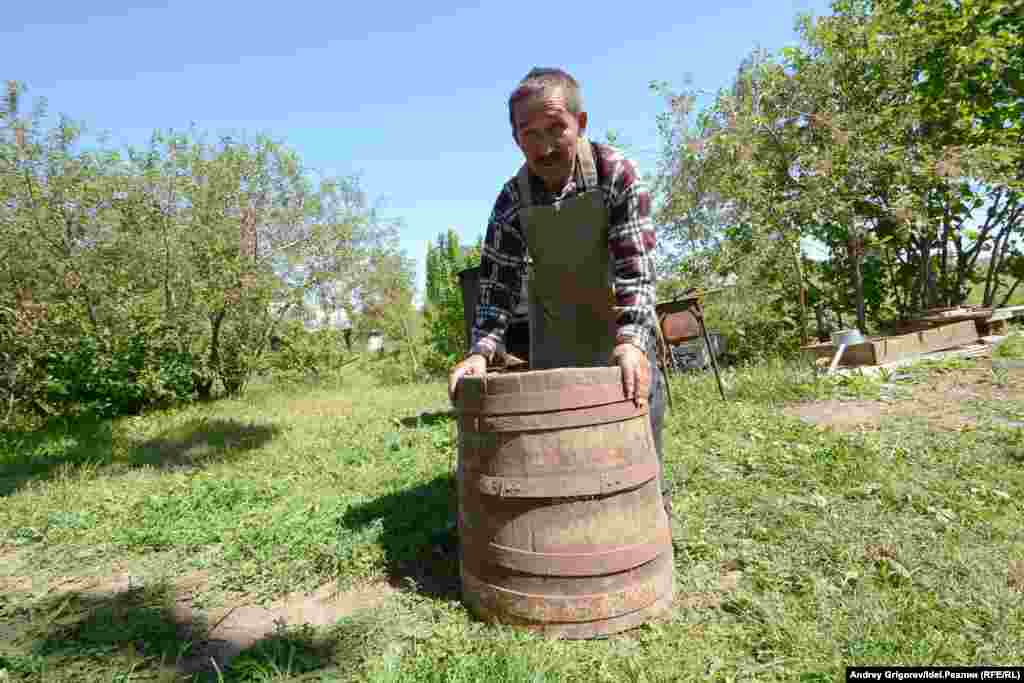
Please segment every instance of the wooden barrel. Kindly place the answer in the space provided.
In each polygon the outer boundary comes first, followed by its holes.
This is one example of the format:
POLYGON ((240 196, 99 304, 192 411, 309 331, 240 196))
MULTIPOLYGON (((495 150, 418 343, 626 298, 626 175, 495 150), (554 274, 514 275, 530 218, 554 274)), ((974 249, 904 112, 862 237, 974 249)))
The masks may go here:
POLYGON ((458 508, 460 563, 463 600, 473 613, 487 621, 508 624, 555 637, 592 638, 636 627, 667 609, 673 594, 673 551, 661 494, 659 465, 646 408, 639 409, 624 397, 619 367, 561 369, 462 378, 456 400, 459 415, 458 508))

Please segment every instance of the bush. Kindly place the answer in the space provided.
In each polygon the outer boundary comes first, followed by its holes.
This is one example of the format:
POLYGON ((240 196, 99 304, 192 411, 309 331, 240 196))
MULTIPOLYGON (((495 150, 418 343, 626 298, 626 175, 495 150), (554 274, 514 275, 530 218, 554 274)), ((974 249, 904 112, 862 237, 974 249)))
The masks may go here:
POLYGON ((799 326, 793 319, 781 313, 772 302, 753 296, 744 296, 737 290, 728 290, 719 294, 713 295, 705 300, 705 317, 708 330, 720 333, 725 343, 725 359, 730 362, 759 362, 766 359, 793 356, 799 352, 800 340, 799 326))
POLYGON ((382 386, 391 386, 426 381, 432 378, 421 364, 418 372, 413 368, 410 357, 404 349, 399 348, 389 351, 385 351, 370 357, 366 365, 366 369, 382 386))
POLYGON ((72 338, 66 343, 46 351, 41 357, 41 365, 44 369, 42 396, 49 411, 71 414, 85 412, 103 416, 136 413, 148 406, 191 400, 196 397, 195 377, 200 374, 201 360, 171 343, 168 335, 137 329, 128 334, 103 338, 86 334, 72 338))
POLYGON ((343 331, 332 329, 308 331, 300 323, 291 323, 276 334, 272 341, 272 350, 267 356, 263 370, 272 376, 273 380, 289 382, 316 380, 332 375, 357 358, 358 354, 348 350, 343 331))
POLYGON ((21 303, 10 306, 0 304, 0 358, 4 371, 0 375, 0 395, 4 402, 4 423, 19 418, 30 419, 48 415, 90 413, 103 416, 137 412, 147 406, 189 400, 196 396, 196 378, 205 375, 201 359, 181 344, 177 330, 162 328, 144 317, 129 317, 120 330, 98 330, 75 315, 71 307, 58 303, 44 306, 21 303))

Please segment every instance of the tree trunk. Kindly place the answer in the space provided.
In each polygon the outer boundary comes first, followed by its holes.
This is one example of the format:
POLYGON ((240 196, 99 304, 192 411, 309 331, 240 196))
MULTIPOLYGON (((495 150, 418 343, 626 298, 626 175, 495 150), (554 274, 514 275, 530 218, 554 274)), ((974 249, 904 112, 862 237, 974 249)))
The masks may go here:
POLYGON ((928 308, 938 307, 942 305, 939 286, 939 279, 940 275, 937 271, 935 259, 931 257, 928 258, 929 268, 927 281, 928 287, 928 308))
POLYGON ((222 309, 211 317, 211 343, 208 356, 208 369, 209 375, 202 375, 193 371, 193 383, 198 396, 202 400, 209 400, 212 395, 213 378, 211 374, 217 372, 219 364, 219 338, 221 326, 226 313, 226 309, 222 309))
POLYGON ((1002 258, 1009 244, 1007 237, 1008 231, 1004 229, 999 231, 995 238, 991 258, 987 269, 985 287, 983 298, 983 306, 987 307, 991 307, 995 299, 999 286, 998 274, 1001 267, 1002 258))
POLYGON ((972 262, 964 251, 961 238, 957 238, 955 243, 956 251, 956 264, 955 301, 950 305, 962 305, 966 300, 970 290, 967 286, 967 278, 972 268, 972 262))
POLYGON ((797 239, 794 245, 795 268, 799 286, 799 300, 800 312, 799 316, 801 345, 807 345, 807 335, 808 321, 806 301, 806 292, 799 239, 797 239))
POLYGON ((1013 284, 1007 293, 1003 298, 999 306, 1000 307, 1007 306, 1008 303, 1021 281, 1019 278, 1013 284))
POLYGON ((866 332, 866 314, 864 288, 862 265, 862 258, 858 255, 854 263, 854 276, 856 312, 858 329, 862 332, 866 332))
POLYGON ((408 330, 404 316, 400 314, 399 318, 409 351, 413 366, 414 376, 419 376, 419 368, 417 358, 415 352, 415 344, 408 330))
POLYGON ((949 254, 949 248, 952 232, 952 221, 948 201, 948 187, 945 193, 943 205, 943 211, 942 230, 940 240, 941 244, 938 267, 939 266, 936 303, 942 307, 953 305, 952 301, 953 295, 950 285, 950 279, 948 270, 949 254))
POLYGON ((914 288, 914 296, 912 314, 918 314, 929 307, 929 283, 931 276, 931 240, 923 237, 917 241, 918 253, 918 268, 917 277, 914 288))
POLYGON ((896 264, 897 260, 890 249, 884 248, 884 262, 888 269, 892 289, 896 304, 897 314, 900 319, 905 319, 907 304, 906 290, 898 280, 899 274, 896 264))
POLYGON ((866 318, 863 273, 862 267, 863 261, 863 242, 860 234, 856 231, 849 239, 848 247, 851 269, 851 278, 853 286, 856 317, 858 329, 862 332, 866 332, 866 318))
POLYGON ((817 329, 817 337, 820 342, 827 342, 829 339, 830 331, 827 327, 825 322, 823 306, 819 304, 815 308, 815 313, 817 329))

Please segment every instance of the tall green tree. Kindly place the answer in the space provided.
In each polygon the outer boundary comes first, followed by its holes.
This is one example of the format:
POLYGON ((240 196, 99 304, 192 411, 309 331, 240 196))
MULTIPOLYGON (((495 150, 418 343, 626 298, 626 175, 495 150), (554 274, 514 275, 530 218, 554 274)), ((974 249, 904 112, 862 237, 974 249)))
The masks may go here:
POLYGON ((296 152, 265 136, 222 137, 211 141, 197 131, 155 133, 147 146, 120 151, 83 145, 83 126, 63 116, 48 130, 42 101, 29 116, 20 112, 23 85, 11 82, 0 118, 0 313, 10 325, 0 325, 1 345, 19 379, 4 381, 8 399, 59 410, 71 404, 101 404, 107 412, 131 410, 157 400, 209 395, 218 379, 228 393, 238 393, 264 360, 270 338, 283 317, 316 290, 331 291, 356 310, 385 285, 369 277, 397 259, 397 227, 372 211, 354 179, 328 179, 314 185, 296 152), (14 327, 32 334, 29 344, 6 338, 14 327))
POLYGON ((1019 203, 1011 176, 1006 137, 967 134, 980 117, 925 107, 915 85, 921 82, 921 58, 914 41, 918 29, 874 3, 841 0, 833 3, 834 15, 799 21, 801 44, 774 55, 756 52, 742 64, 733 87, 718 93, 711 105, 692 117, 692 93, 668 93, 670 110, 662 119, 665 154, 660 188, 665 196, 660 220, 678 242, 690 242, 685 266, 703 265, 704 270, 741 270, 768 292, 788 289, 792 318, 805 325, 808 300, 853 313, 860 328, 894 315, 909 316, 927 307, 962 303, 976 281, 979 258, 990 252, 1007 256, 987 261, 994 289, 1001 285, 1000 274, 1014 271, 1014 236, 1021 230, 1019 203), (824 268, 813 267, 800 256, 800 244, 809 236, 824 243, 831 257, 824 268))
POLYGON ((432 350, 431 370, 438 373, 446 372, 457 359, 463 355, 468 347, 465 330, 464 303, 458 273, 467 268, 479 266, 482 238, 472 247, 463 247, 454 228, 437 236, 436 242, 428 245, 426 264, 425 321, 429 344, 432 350))

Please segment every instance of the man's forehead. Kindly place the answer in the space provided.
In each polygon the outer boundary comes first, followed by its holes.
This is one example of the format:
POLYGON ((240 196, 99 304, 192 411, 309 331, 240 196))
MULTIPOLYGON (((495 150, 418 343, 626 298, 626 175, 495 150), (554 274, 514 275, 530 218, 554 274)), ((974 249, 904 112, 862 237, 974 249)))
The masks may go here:
POLYGON ((516 122, 519 126, 527 125, 532 118, 552 116, 556 117, 563 114, 568 114, 567 103, 562 87, 553 87, 532 95, 517 102, 515 106, 516 122))

